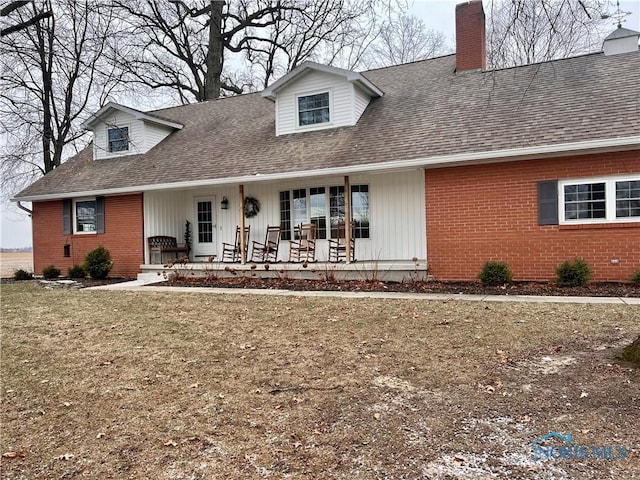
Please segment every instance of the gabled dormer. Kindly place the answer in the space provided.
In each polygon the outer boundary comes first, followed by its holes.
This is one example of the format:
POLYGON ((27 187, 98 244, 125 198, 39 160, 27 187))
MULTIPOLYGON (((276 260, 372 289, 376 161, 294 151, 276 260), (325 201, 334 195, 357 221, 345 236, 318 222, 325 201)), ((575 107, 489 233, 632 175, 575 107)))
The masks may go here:
POLYGON ((355 125, 371 100, 383 96, 383 91, 359 73, 311 62, 305 62, 264 90, 261 95, 275 102, 276 136, 281 135, 355 125))
POLYGON ((175 130, 182 129, 183 125, 162 118, 111 102, 109 102, 84 123, 83 127, 93 132, 94 160, 130 155, 146 153, 175 130))

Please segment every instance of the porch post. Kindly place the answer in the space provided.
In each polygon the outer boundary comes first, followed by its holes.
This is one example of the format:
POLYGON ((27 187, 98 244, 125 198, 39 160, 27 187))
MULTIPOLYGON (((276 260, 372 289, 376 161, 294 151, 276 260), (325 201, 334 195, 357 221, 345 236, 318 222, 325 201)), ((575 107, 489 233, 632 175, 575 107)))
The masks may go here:
POLYGON ((345 231, 346 251, 345 249, 346 258, 345 260, 347 264, 351 263, 351 201, 350 180, 349 176, 344 176, 345 205, 345 231))
POLYGON ((244 185, 240 183, 239 188, 239 198, 240 230, 241 262, 243 266, 246 262, 246 252, 247 246, 245 243, 245 226, 244 203, 244 185))

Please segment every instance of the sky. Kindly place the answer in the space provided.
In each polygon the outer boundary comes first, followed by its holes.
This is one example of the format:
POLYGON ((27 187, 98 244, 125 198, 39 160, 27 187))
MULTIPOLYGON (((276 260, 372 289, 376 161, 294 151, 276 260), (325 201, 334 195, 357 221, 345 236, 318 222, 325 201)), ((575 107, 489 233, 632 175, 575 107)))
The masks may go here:
MULTIPOLYGON (((444 32, 447 43, 452 46, 455 44, 455 5, 463 0, 413 0, 409 12, 423 20, 427 29, 444 32)), ((17 208, 15 204, 7 202, 0 202, 0 248, 17 248, 28 247, 32 245, 31 234, 31 221, 26 213, 17 208)), ((626 19, 624 27, 635 30, 640 32, 640 3, 636 0, 623 1, 619 2, 622 10, 631 13, 626 19)), ((490 0, 483 0, 487 12, 490 0)), ((611 32, 615 27, 615 22, 611 20, 611 32)), ((137 105, 131 105, 134 109, 137 105)), ((24 206, 30 207, 30 203, 24 206)))

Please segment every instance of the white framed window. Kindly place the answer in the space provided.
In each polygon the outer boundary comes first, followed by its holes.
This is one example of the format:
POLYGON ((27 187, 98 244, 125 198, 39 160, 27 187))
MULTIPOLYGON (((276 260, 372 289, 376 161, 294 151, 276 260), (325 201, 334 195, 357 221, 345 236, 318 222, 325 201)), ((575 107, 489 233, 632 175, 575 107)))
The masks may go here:
POLYGON ((620 176, 570 180, 563 180, 558 182, 559 210, 559 219, 562 224, 598 223, 640 221, 640 174, 620 176))
POLYGON ((97 233, 97 216, 98 218, 97 202, 95 197, 91 198, 85 198, 75 199, 73 202, 73 234, 93 234, 97 233))
MULTIPOLYGON (((280 214, 281 240, 291 240, 295 235, 295 227, 302 223, 313 223, 316 227, 317 239, 337 238, 339 224, 345 221, 345 203, 344 186, 339 186, 323 186, 288 190, 280 192, 280 214)), ((355 238, 370 238, 369 185, 351 185, 351 204, 352 222, 355 238)))
POLYGON ((331 121, 331 96, 328 90, 323 92, 305 95, 300 95, 296 97, 297 105, 297 109, 298 127, 305 127, 322 124, 329 124, 331 121))
POLYGON ((114 153, 125 152, 129 151, 129 126, 112 126, 107 128, 108 150, 110 153, 114 153))

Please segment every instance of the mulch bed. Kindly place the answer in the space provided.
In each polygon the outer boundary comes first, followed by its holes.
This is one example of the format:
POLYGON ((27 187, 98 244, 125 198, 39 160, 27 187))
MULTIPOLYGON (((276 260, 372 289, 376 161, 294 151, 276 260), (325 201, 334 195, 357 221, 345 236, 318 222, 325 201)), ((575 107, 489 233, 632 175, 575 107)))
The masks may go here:
POLYGON ((604 282, 600 283, 592 283, 584 287, 559 287, 553 283, 530 282, 517 282, 502 286, 486 287, 477 282, 452 282, 422 281, 408 282, 352 281, 301 280, 281 278, 268 279, 245 277, 221 278, 189 277, 168 280, 154 285, 255 289, 278 289, 298 291, 329 291, 430 293, 494 295, 530 295, 553 296, 586 296, 609 297, 640 297, 640 286, 623 283, 604 282))

